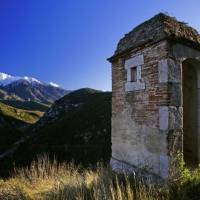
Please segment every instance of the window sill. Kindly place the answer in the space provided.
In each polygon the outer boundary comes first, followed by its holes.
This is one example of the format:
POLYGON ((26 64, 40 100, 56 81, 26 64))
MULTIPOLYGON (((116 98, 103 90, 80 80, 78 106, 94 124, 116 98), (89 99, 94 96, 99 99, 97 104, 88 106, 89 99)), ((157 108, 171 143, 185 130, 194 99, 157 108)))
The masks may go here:
POLYGON ((126 82, 125 85, 125 91, 128 92, 133 91, 144 90, 145 88, 145 83, 144 83, 137 81, 139 82, 126 82))

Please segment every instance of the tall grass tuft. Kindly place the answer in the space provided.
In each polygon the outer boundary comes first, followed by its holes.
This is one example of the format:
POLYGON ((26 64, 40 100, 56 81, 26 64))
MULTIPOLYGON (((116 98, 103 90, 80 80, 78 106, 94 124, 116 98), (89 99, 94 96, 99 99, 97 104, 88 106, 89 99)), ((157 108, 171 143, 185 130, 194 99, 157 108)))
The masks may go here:
POLYGON ((29 168, 17 169, 11 178, 7 180, 0 180, 0 200, 75 200, 157 200, 184 199, 190 198, 187 193, 191 188, 191 192, 195 192, 194 196, 196 197, 200 193, 196 193, 196 186, 199 186, 200 182, 200 170, 193 172, 187 172, 189 173, 193 173, 192 176, 184 175, 177 182, 172 184, 152 185, 147 185, 138 180, 137 183, 134 183, 134 177, 128 176, 124 174, 119 175, 114 173, 109 167, 104 167, 100 165, 94 169, 83 169, 82 167, 78 167, 72 164, 67 164, 65 163, 59 164, 56 160, 52 161, 49 160, 48 156, 44 156, 33 162, 29 168))

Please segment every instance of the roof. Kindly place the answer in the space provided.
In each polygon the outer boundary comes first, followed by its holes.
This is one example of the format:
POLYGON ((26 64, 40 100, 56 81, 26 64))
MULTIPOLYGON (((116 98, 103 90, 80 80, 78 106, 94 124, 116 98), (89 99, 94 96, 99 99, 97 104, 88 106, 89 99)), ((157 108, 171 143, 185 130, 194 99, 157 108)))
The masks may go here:
POLYGON ((180 41, 183 43, 186 43, 190 45, 195 45, 199 47, 200 47, 200 36, 197 30, 189 26, 184 22, 176 21, 178 20, 174 17, 169 16, 163 13, 159 13, 159 14, 148 20, 136 27, 130 32, 123 37, 119 42, 117 46, 117 48, 113 56, 107 60, 111 61, 116 57, 124 53, 129 50, 143 45, 149 43, 151 44, 156 43, 162 40, 168 39, 180 41))

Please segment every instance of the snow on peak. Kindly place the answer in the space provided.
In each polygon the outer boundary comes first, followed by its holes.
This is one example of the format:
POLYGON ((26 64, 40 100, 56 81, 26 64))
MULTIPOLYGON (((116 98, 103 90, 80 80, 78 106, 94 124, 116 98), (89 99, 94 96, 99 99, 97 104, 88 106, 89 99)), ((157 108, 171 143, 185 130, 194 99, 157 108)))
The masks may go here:
POLYGON ((48 84, 54 87, 58 87, 56 88, 60 87, 58 84, 51 82, 48 84))
POLYGON ((21 81, 25 80, 31 83, 41 83, 40 81, 34 78, 28 77, 17 77, 9 75, 5 73, 0 73, 0 85, 5 86, 17 81, 21 81))
POLYGON ((4 73, 0 73, 0 85, 3 85, 4 86, 16 81, 20 80, 21 78, 19 77, 15 77, 4 73))
POLYGON ((31 83, 35 82, 38 83, 42 83, 40 81, 34 78, 25 76, 24 78, 21 78, 31 83))
POLYGON ((12 76, 4 73, 0 73, 0 80, 4 80, 8 78, 11 78, 12 76))
MULTIPOLYGON (((46 83, 40 81, 35 78, 24 76, 26 77, 17 77, 9 75, 5 73, 1 73, 0 71, 0 84, 1 86, 5 86, 10 84, 14 82, 22 81, 26 80, 24 81, 29 81, 27 82, 34 84, 32 83, 42 84, 46 84, 46 83)), ((49 85, 50 85, 54 87, 58 87, 56 88, 61 87, 58 84, 51 82, 47 84, 49 85)))

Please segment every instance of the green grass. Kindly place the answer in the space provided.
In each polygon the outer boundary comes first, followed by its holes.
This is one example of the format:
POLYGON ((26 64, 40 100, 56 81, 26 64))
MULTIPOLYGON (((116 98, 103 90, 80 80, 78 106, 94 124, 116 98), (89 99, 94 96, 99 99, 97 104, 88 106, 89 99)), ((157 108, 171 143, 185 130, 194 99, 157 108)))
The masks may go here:
POLYGON ((16 119, 29 124, 33 124, 38 121, 40 117, 42 117, 44 113, 40 111, 29 111, 21 109, 16 108, 5 104, 0 102, 0 111, 2 115, 12 117, 14 119, 16 119))
POLYGON ((5 104, 19 109, 31 111, 38 111, 43 112, 47 111, 50 107, 51 105, 46 104, 34 101, 26 101, 10 100, 0 100, 0 102, 4 103, 5 104))
POLYGON ((0 199, 11 200, 63 200, 71 200, 75 199, 80 200, 152 200, 186 200, 199 199, 200 195, 200 168, 194 171, 190 171, 185 168, 184 171, 176 182, 170 182, 163 184, 145 184, 140 177, 136 177, 136 179, 132 176, 128 176, 124 174, 117 174, 112 171, 109 166, 104 168, 100 165, 94 169, 86 169, 65 163, 59 164, 55 161, 51 162, 46 155, 37 161, 32 163, 30 167, 18 170, 13 175, 10 179, 4 180, 0 180, 0 199))

